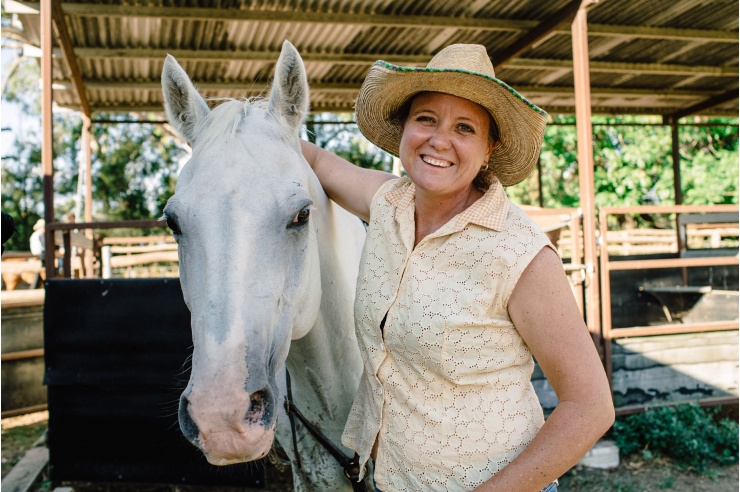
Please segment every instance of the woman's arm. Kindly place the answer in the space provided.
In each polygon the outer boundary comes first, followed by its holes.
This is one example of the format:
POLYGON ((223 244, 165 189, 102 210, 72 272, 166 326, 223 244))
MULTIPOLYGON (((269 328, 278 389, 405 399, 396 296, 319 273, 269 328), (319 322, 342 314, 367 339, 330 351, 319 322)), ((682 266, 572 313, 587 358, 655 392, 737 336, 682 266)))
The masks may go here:
POLYGON ((381 171, 362 168, 354 165, 334 154, 306 141, 301 140, 301 149, 304 156, 314 171, 327 195, 338 204, 347 210, 369 223, 370 203, 376 192, 387 180, 397 178, 392 174, 381 171))
POLYGON ((555 252, 546 246, 532 261, 522 274, 510 298, 508 310, 514 324, 535 357, 558 397, 559 403, 530 444, 507 466, 476 490, 481 491, 539 491, 575 465, 610 427, 614 420, 614 410, 610 388, 601 362, 574 298, 560 260, 555 252))

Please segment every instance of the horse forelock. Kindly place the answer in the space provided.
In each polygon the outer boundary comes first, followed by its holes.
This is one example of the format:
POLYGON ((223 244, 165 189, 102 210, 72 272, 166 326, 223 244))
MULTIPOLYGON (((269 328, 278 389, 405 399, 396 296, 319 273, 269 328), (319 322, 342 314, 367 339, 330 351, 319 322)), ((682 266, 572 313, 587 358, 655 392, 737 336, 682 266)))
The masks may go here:
POLYGON ((255 108, 264 109, 267 105, 267 101, 261 97, 236 99, 228 98, 212 98, 208 101, 224 101, 218 105, 204 118, 198 121, 195 132, 197 136, 195 140, 202 146, 210 146, 221 140, 228 142, 234 138, 240 125, 249 115, 251 109, 255 108))

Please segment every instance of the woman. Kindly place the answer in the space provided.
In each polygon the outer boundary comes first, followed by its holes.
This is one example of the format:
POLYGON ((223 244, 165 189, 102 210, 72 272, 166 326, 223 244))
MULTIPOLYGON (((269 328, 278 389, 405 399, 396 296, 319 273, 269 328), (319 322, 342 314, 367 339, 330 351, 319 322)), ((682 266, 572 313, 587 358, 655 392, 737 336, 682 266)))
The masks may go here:
POLYGON ((380 61, 372 67, 360 92, 356 107, 358 126, 370 141, 399 157, 409 177, 398 179, 386 173, 361 169, 309 143, 301 143, 305 155, 331 199, 369 223, 358 282, 355 310, 357 337, 363 354, 364 374, 343 435, 343 444, 359 453, 361 464, 374 457, 376 486, 384 492, 407 490, 557 491, 556 479, 575 464, 613 423, 614 412, 605 373, 569 287, 560 259, 543 232, 517 207, 509 202, 502 187, 524 180, 537 161, 547 115, 496 78, 484 46, 451 45, 436 55, 426 68, 399 67, 380 61), (560 400, 546 422, 530 381, 534 355, 560 400))

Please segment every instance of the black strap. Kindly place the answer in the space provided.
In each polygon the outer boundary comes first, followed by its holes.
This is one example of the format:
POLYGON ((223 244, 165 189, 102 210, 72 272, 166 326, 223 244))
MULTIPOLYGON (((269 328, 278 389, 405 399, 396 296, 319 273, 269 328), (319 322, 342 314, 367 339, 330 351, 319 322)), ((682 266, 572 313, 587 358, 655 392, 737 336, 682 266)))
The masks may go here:
POLYGON ((290 376, 286 366, 286 374, 287 394, 285 400, 285 410, 290 420, 292 437, 295 458, 297 467, 300 469, 301 467, 301 463, 297 448, 297 440, 294 416, 293 412, 291 410, 291 406, 292 398, 290 376))
POLYGON ((359 480, 361 468, 359 462, 359 457, 356 453, 351 458, 345 455, 340 449, 330 442, 328 438, 310 423, 298 409, 292 401, 292 397, 290 379, 289 373, 286 366, 287 394, 285 400, 285 410, 288 415, 290 420, 293 439, 294 451, 297 465, 300 469, 300 459, 298 454, 294 416, 300 420, 309 432, 334 458, 343 468, 345 476, 350 480, 354 492, 368 492, 364 482, 359 480))

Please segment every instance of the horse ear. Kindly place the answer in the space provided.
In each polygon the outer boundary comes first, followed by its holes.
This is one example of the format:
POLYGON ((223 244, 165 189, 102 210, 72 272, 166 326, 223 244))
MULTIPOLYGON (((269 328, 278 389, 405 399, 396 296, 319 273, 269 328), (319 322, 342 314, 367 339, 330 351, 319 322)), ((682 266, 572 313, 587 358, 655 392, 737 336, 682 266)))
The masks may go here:
POLYGON ((187 74, 181 67, 173 56, 168 54, 165 60, 162 75, 162 86, 165 111, 170 122, 187 141, 192 144, 196 135, 196 124, 198 120, 203 118, 211 111, 202 96, 198 93, 187 74))
POLYGON ((309 89, 304 65, 299 53, 293 45, 286 40, 283 44, 281 53, 276 65, 274 80, 268 107, 269 111, 275 116, 286 123, 289 128, 297 133, 299 127, 308 111, 309 103, 309 89))

